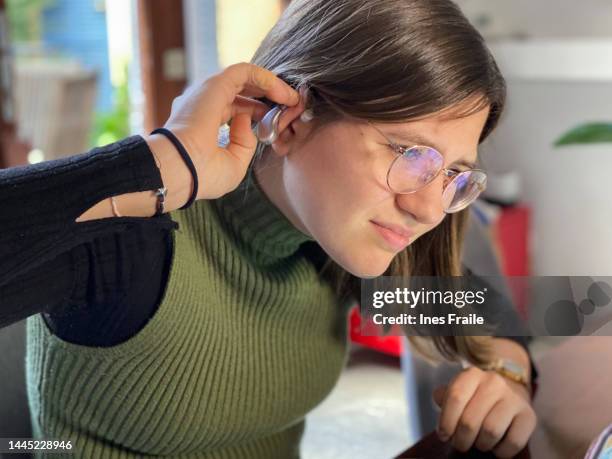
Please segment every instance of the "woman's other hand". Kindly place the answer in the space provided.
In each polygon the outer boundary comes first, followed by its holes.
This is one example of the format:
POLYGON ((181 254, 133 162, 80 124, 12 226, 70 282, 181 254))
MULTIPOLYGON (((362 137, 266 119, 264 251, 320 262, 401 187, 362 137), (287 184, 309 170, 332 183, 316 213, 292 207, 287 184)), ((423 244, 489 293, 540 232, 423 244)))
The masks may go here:
POLYGON ((513 457, 525 447, 536 425, 536 415, 531 405, 529 392, 523 385, 512 381, 492 371, 486 371, 476 367, 471 367, 462 371, 446 386, 437 387, 433 393, 434 400, 441 409, 438 425, 438 435, 443 442, 450 440, 453 447, 460 451, 465 452, 473 446, 482 451, 491 451, 499 458, 513 457))

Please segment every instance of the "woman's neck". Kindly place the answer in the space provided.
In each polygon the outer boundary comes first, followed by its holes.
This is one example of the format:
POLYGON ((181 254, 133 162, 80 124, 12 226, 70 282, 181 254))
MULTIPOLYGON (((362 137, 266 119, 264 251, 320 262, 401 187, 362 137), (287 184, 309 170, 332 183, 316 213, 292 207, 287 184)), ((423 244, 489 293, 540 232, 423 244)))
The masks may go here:
POLYGON ((300 231, 306 235, 311 235, 309 233, 293 210, 287 194, 283 179, 283 158, 271 152, 266 152, 253 163, 253 174, 261 190, 266 196, 291 223, 300 231))

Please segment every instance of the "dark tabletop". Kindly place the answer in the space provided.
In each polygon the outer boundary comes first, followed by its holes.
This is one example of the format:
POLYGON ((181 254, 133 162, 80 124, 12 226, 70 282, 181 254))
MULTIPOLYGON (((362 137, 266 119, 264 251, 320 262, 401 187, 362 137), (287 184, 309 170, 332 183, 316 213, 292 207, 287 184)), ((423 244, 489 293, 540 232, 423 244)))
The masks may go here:
MULTIPOLYGON (((480 451, 474 448, 465 453, 460 452, 452 448, 450 442, 444 442, 440 441, 436 433, 431 432, 410 448, 399 455, 394 459, 422 458, 420 459, 445 459, 443 458, 458 459, 462 458, 469 459, 495 459, 496 457, 493 453, 480 451)), ((532 459, 527 445, 519 454, 515 456, 515 459, 532 459)))

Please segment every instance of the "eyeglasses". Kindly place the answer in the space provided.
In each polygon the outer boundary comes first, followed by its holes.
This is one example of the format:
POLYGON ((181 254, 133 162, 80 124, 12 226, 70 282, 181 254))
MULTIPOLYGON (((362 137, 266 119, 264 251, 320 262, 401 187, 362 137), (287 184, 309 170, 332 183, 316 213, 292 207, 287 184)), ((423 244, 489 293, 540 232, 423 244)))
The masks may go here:
POLYGON ((443 188, 442 199, 444 212, 449 214, 463 210, 477 199, 486 187, 487 177, 485 171, 478 169, 471 169, 464 171, 460 171, 444 168, 444 156, 432 147, 416 145, 408 148, 397 144, 390 140, 380 129, 368 122, 373 127, 383 136, 398 155, 389 167, 387 174, 387 185, 391 191, 401 194, 409 194, 419 191, 428 185, 442 172, 445 177, 443 188))

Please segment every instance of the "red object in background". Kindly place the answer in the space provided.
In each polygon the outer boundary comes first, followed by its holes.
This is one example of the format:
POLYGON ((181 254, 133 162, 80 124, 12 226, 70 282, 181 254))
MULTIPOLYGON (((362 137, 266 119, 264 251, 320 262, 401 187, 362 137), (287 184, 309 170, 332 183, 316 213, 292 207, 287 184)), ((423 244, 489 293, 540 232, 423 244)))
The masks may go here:
MULTIPOLYGON (((401 355, 402 347, 402 341, 400 336, 363 336, 361 333, 361 325, 362 319, 357 306, 351 310, 349 317, 349 322, 350 338, 353 343, 356 343, 383 353, 399 357, 401 355)), ((367 327, 379 327, 372 323, 364 325, 367 327)))
POLYGON ((531 210, 526 206, 514 206, 505 208, 501 212, 499 217, 493 224, 493 239, 500 251, 500 260, 502 267, 502 272, 507 276, 529 276, 529 246, 528 242, 531 210))
MULTIPOLYGON (((496 221, 492 223, 492 234, 494 246, 498 249, 502 271, 505 276, 529 276, 529 243, 530 209, 525 206, 513 206, 501 209, 500 215, 496 221)), ((362 320, 358 308, 354 308, 349 315, 349 328, 351 341, 369 348, 388 354, 400 357, 402 349, 402 341, 400 336, 362 336, 361 331, 361 324, 362 320)), ((510 289, 518 309, 519 314, 523 315, 525 311, 526 298, 524 296, 527 292, 519 286, 509 285, 510 289)), ((366 327, 377 327, 372 324, 366 324, 366 327)))
POLYGON ((521 279, 512 279, 511 276, 524 277, 530 275, 529 242, 529 232, 531 211, 529 207, 523 206, 514 206, 503 209, 498 219, 493 223, 492 232, 495 247, 497 248, 503 274, 510 277, 508 286, 518 313, 524 320, 527 316, 528 290, 524 287, 528 284, 521 279))

